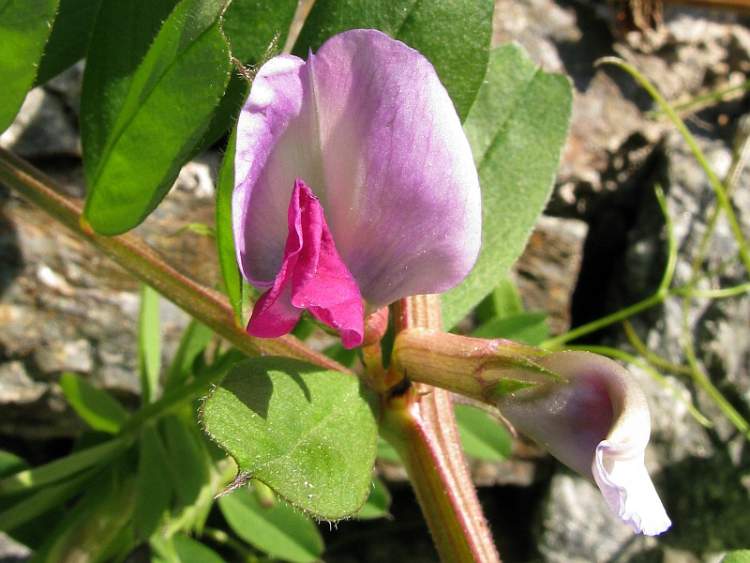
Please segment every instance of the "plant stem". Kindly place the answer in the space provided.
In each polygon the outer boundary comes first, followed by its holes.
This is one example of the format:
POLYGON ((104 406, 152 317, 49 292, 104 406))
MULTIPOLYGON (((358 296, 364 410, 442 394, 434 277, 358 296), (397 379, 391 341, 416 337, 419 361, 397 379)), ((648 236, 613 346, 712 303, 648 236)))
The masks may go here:
MULTIPOLYGON (((382 428, 384 435, 398 452, 406 468, 441 559, 446 562, 455 563, 475 561, 490 562, 499 561, 499 557, 483 514, 461 449, 450 392, 423 384, 414 384, 402 393, 385 398, 384 403, 382 428)), ((396 331, 419 328, 440 331, 442 323, 438 296, 416 296, 401 301, 395 308, 395 321, 396 331)))
POLYGON ((276 339, 260 339, 249 336, 244 329, 236 324, 233 313, 225 298, 218 292, 200 285, 179 272, 167 263, 141 239, 132 233, 110 237, 99 235, 80 223, 82 207, 78 201, 62 196, 56 188, 54 182, 28 163, 4 149, 0 149, 0 181, 19 192, 55 219, 102 251, 135 277, 154 288, 163 296, 223 337, 247 355, 280 355, 299 359, 341 372, 349 371, 335 361, 310 349, 293 336, 286 336, 276 339))

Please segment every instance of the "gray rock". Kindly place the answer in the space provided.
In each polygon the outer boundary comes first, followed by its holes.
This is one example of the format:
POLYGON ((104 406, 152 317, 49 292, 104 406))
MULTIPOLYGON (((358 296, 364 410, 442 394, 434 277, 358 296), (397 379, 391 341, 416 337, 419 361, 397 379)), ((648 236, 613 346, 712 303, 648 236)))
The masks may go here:
MULTIPOLYGON (((80 421, 66 406, 56 382, 62 371, 73 371, 85 377, 92 383, 109 391, 129 405, 135 404, 139 391, 137 338, 137 322, 139 311, 139 285, 119 267, 24 201, 11 197, 2 208, 8 218, 8 228, 0 231, 0 257, 8 256, 17 264, 0 286, 0 369, 8 383, 0 386, 0 405, 7 405, 0 420, 0 432, 22 437, 72 436, 80 430, 80 421)), ((208 167, 218 162, 218 155, 207 155, 188 166, 159 210, 136 230, 178 268, 209 285, 215 285, 218 278, 213 240, 181 229, 190 222, 213 223, 213 179, 208 167)), ((162 365, 166 368, 188 319, 185 313, 163 299, 160 306, 162 343, 162 365)), ((67 192, 82 191, 78 164, 55 168, 52 172, 70 182, 67 192)))
POLYGON ((547 312, 551 332, 558 335, 570 327, 570 301, 580 270, 583 247, 587 232, 587 225, 582 220, 558 218, 543 215, 539 219, 523 253, 513 268, 514 276, 527 309, 547 312))
POLYGON ((613 561, 628 561, 635 553, 649 552, 656 544, 656 539, 633 535, 631 529, 620 521, 607 507, 597 487, 583 478, 559 471, 551 480, 547 500, 542 509, 538 547, 544 561, 551 563, 583 563, 613 561))
POLYGON ((50 156, 81 156, 80 142, 74 120, 61 100, 42 87, 37 87, 29 92, 16 118, 9 128, 0 135, 0 146, 12 150, 19 155, 28 158, 36 158, 50 156))
POLYGON ((32 552, 29 548, 15 541, 6 534, 0 531, 0 563, 21 563, 27 561, 31 558, 32 552))

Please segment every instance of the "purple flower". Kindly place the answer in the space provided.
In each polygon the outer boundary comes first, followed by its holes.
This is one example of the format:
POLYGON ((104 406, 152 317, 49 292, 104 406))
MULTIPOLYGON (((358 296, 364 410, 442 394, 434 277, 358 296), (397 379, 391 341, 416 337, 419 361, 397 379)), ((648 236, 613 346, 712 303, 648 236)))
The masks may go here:
POLYGON ((546 383, 503 396, 497 403, 504 416, 520 431, 541 444, 555 457, 584 476, 593 477, 610 508, 637 533, 656 535, 668 529, 671 523, 645 467, 644 457, 650 434, 650 417, 647 402, 640 388, 627 371, 612 360, 585 352, 563 352, 552 354, 540 360, 539 364, 567 379, 565 383, 546 383))
POLYGON ((370 307, 381 307, 408 295, 443 292, 462 281, 478 257, 481 235, 480 187, 471 151, 451 101, 430 63, 419 53, 375 30, 354 30, 334 36, 305 61, 289 54, 275 57, 260 68, 238 122, 233 203, 233 225, 238 262, 243 276, 258 289, 267 290, 254 308, 247 331, 261 337, 277 337, 290 331, 304 309, 340 332, 345 347, 359 346, 363 337, 364 300, 370 307))

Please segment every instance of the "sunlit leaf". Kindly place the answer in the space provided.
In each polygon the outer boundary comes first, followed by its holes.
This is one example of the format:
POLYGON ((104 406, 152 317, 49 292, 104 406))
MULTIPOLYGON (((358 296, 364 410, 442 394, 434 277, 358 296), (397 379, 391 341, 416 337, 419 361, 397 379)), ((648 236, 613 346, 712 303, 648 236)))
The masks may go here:
MULTIPOLYGON (((219 27, 219 18, 225 4, 224 0, 182 0, 165 21, 142 61, 134 68, 130 53, 123 55, 133 34, 139 48, 145 34, 137 28, 140 20, 134 3, 135 18, 126 7, 110 7, 110 4, 131 4, 127 2, 106 2, 105 22, 98 22, 90 50, 89 62, 94 59, 92 70, 86 69, 82 102, 82 136, 86 177, 89 190, 84 213, 87 221, 97 231, 104 234, 117 234, 136 226, 157 206, 177 176, 180 169, 208 129, 214 111, 225 90, 230 72, 228 47, 219 27), (122 12, 130 16, 121 45, 112 45, 112 38, 103 37, 109 27, 118 28, 122 25, 115 17, 122 12), (111 55, 107 48, 128 60, 119 63, 125 72, 121 80, 105 68, 111 55)), ((147 23, 153 25, 151 14, 155 8, 147 7, 147 23)))
POLYGON ((160 371, 161 367, 161 344, 159 306, 160 295, 148 285, 142 285, 138 335, 139 341, 139 363, 141 382, 141 389, 142 401, 146 403, 154 401, 157 397, 160 371))
POLYGON ((120 403, 106 391, 96 388, 80 377, 73 373, 66 372, 60 376, 60 385, 67 401, 76 412, 92 429, 113 434, 117 433, 122 425, 128 419, 128 413, 120 403))
POLYGON ((486 461, 500 461, 506 459, 510 456, 512 445, 512 438, 506 428, 491 418, 488 414, 477 408, 466 405, 455 405, 455 412, 461 440, 464 450, 469 456, 486 461))
POLYGON ((549 337, 549 328, 546 321, 547 313, 527 312, 492 319, 481 325, 473 332, 471 336, 486 338, 505 338, 533 345, 538 345, 549 337))
POLYGON ((306 563, 320 560, 324 548, 323 541, 315 523, 298 511, 281 502, 277 502, 271 507, 261 506, 256 497, 246 487, 220 497, 218 504, 231 529, 240 537, 258 549, 267 553, 273 557, 297 563, 306 563))
POLYGON ((234 156, 236 145, 236 129, 229 139, 217 180, 216 209, 216 236, 217 252, 225 291, 235 314, 235 318, 238 323, 242 323, 242 293, 241 280, 235 252, 232 224, 232 194, 234 187, 234 156))
POLYGON ((298 507, 321 518, 333 520, 351 515, 363 505, 370 491, 371 473, 376 451, 377 426, 371 400, 357 378, 286 358, 265 357, 245 361, 234 366, 218 388, 209 396, 203 407, 203 427, 217 443, 235 458, 241 472, 267 484, 279 495, 298 507))
POLYGON ((512 264, 522 252, 530 233, 550 194, 569 124, 572 99, 571 85, 567 77, 545 72, 535 66, 520 46, 513 44, 494 49, 491 53, 486 78, 464 124, 478 168, 482 190, 483 238, 480 256, 470 275, 462 284, 442 296, 444 324, 451 328, 500 283, 512 264))
POLYGON ((0 73, 3 83, 0 93, 0 133, 9 126, 20 108, 27 93, 33 85, 37 71, 37 66, 50 33, 58 5, 58 0, 6 0, 0 3, 0 44, 2 51, 0 58, 0 73))
POLYGON ((349 29, 362 28, 378 29, 418 50, 430 60, 450 95, 461 117, 465 117, 475 98, 485 76, 492 29, 493 0, 316 0, 293 50, 299 55, 306 58, 308 49, 316 50, 327 39, 335 34, 349 29))

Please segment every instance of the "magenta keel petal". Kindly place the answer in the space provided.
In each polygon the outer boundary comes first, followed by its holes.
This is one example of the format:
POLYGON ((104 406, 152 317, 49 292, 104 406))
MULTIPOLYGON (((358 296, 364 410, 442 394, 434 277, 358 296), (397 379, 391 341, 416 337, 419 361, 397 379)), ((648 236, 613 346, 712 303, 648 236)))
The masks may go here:
POLYGON ((300 180, 296 180, 288 210, 288 234, 281 267, 271 287, 256 304, 248 326, 248 332, 255 336, 273 337, 288 333, 293 327, 303 310, 307 309, 314 317, 340 332, 344 346, 348 348, 359 346, 362 342, 364 330, 364 304, 356 282, 341 259, 328 229, 322 207, 310 189, 300 180))

